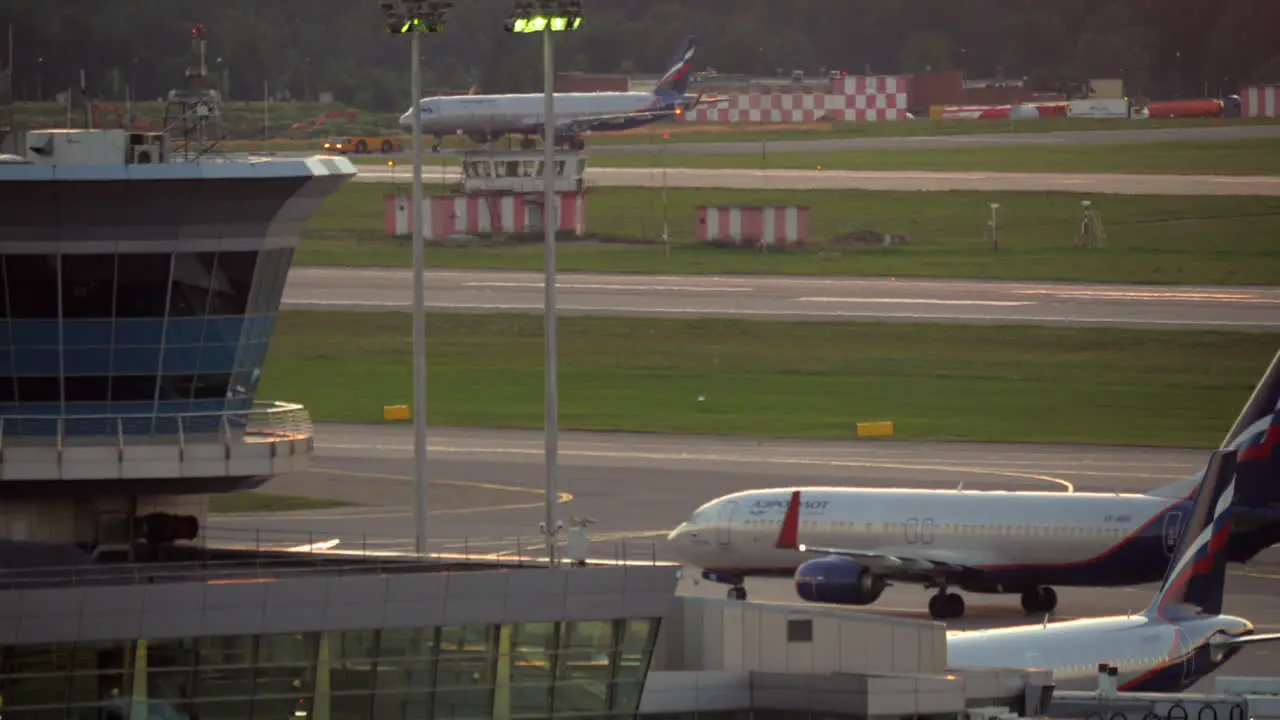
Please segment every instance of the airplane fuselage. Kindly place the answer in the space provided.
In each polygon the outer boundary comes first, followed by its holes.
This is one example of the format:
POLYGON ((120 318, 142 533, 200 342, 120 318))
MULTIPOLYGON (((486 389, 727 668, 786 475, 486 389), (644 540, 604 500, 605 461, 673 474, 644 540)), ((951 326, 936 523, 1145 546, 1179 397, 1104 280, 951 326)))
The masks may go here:
POLYGON ((1117 666, 1119 690, 1142 692, 1181 692, 1234 656, 1240 647, 1213 647, 1208 640, 1218 634, 1238 636, 1253 632, 1250 621, 1226 615, 1199 616, 1173 621, 1141 614, 1127 616, 1096 618, 1038 625, 971 631, 949 631, 947 641, 948 667, 955 669, 1024 667, 1053 670, 1055 683, 1060 689, 1085 690, 1097 688, 1097 664, 1104 662, 1117 666))
MULTIPOLYGON (((449 96, 425 99, 420 102, 423 133, 439 135, 459 133, 470 135, 478 134, 501 135, 505 134, 536 133, 542 125, 545 111, 543 94, 512 94, 508 95, 477 95, 449 96)), ((641 126, 656 121, 653 117, 639 113, 673 106, 678 98, 666 99, 652 93, 640 92, 602 92, 598 93, 555 93, 553 112, 557 125, 581 118, 636 115, 634 121, 623 118, 600 129, 617 130, 641 126)), ((401 116, 400 125, 407 130, 412 130, 412 111, 401 116)))
MULTIPOLYGON (((902 489, 814 488, 804 489, 798 541, 810 546, 852 548, 888 557, 924 558, 980 570, 956 583, 972 592, 1007 592, 1034 585, 1116 586, 1158 581, 1162 577, 1181 530, 1190 502, 1137 494, 951 491, 902 489)), ((722 498, 701 508, 670 537, 684 561, 713 573, 743 576, 760 575, 789 576, 814 555, 774 547, 790 497, 791 489, 748 491, 722 498)), ((889 559, 878 561, 860 561, 869 571, 910 576, 910 570, 889 559)))

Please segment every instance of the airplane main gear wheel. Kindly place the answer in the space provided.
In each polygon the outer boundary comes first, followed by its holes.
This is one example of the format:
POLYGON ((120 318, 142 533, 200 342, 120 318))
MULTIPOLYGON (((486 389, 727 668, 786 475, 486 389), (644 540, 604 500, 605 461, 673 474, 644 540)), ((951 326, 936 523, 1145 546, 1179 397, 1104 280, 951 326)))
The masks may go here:
POLYGON ((1056 609, 1057 599, 1056 591, 1049 587, 1039 587, 1026 590, 1021 595, 1021 605, 1026 613, 1051 613, 1056 609))
POLYGON ((570 141, 569 144, 570 149, 576 151, 581 151, 585 149, 585 141, 580 138, 575 138, 570 141))
POLYGON ((732 600, 743 601, 747 600, 747 593, 745 587, 739 586, 735 586, 728 589, 727 597, 732 600))
POLYGON ((956 593, 938 593, 931 597, 929 603, 929 611, 931 616, 936 619, 954 619, 963 616, 965 609, 964 599, 956 593))

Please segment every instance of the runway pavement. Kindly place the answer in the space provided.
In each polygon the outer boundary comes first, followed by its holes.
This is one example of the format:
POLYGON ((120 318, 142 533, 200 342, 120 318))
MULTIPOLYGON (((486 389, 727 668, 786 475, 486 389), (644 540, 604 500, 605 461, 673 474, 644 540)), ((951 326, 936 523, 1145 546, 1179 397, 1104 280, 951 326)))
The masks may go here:
MULTIPOLYGON (((626 540, 627 559, 673 559, 662 543, 663 536, 702 502, 736 490, 801 483, 876 486, 966 487, 971 489, 1144 491, 1196 473, 1208 455, 1206 451, 1134 448, 887 442, 809 442, 563 432, 560 448, 561 476, 559 516, 586 515, 599 520, 591 529, 598 553, 617 553, 617 540, 626 540)), ((249 533, 259 529, 309 541, 338 538, 345 549, 412 549, 412 436, 409 427, 320 425, 317 430, 317 453, 310 471, 276 478, 263 489, 268 492, 307 495, 360 503, 364 506, 307 512, 212 517, 210 525, 249 533)), ((541 432, 432 430, 429 439, 431 551, 495 552, 518 549, 537 554, 536 525, 543 517, 543 449, 541 432)), ((1280 551, 1267 551, 1247 567, 1233 566, 1228 584, 1227 611, 1251 619, 1263 633, 1280 631, 1280 551)), ((1153 586, 1112 590, 1060 589, 1060 618, 1120 613, 1143 608, 1155 590, 1153 586)), ((968 596, 970 616, 953 627, 987 627, 1025 622, 1015 596, 968 596)), ((926 618, 927 590, 909 586, 892 588, 871 608, 846 610, 926 618)), ((1280 661, 1266 649, 1249 649, 1221 672, 1232 675, 1280 675, 1280 661)), ((748 583, 752 599, 795 602, 792 586, 781 580, 748 583)), ((722 597, 725 587, 684 579, 682 593, 722 597)))
MULTIPOLYGON (((703 169, 677 168, 611 168, 589 167, 583 176, 589 184, 602 187, 654 187, 701 188, 772 190, 976 191, 1029 191, 1101 194, 1187 196, 1191 195, 1280 196, 1280 177, 1167 175, 890 171, 703 169)), ((412 172, 408 169, 360 165, 353 182, 412 183, 412 172)), ((424 183, 453 183, 461 180, 458 168, 430 167, 424 171, 424 183)))
MULTIPOLYGON (((562 314, 685 317, 711 316, 768 319, 847 320, 1039 324, 1265 331, 1280 331, 1280 287, 1165 287, 957 280, 830 278, 783 276, 654 276, 607 274, 559 273, 558 280, 559 306, 562 314)), ((285 308, 379 311, 410 309, 412 276, 409 270, 296 267, 290 271, 283 299, 285 308)), ((544 279, 540 273, 489 271, 430 271, 427 277, 427 305, 434 310, 488 312, 542 312, 544 279)))

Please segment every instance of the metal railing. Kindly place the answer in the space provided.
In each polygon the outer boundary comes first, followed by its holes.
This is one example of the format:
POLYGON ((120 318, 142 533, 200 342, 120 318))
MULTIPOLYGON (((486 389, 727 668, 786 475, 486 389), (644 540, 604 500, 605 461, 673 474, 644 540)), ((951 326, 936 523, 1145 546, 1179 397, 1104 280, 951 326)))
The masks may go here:
MULTIPOLYGON (((213 583, 269 581, 319 575, 384 574, 422 572, 443 572, 548 567, 543 538, 475 538, 441 539, 429 543, 427 554, 414 553, 412 540, 351 536, 335 537, 332 533, 219 528, 206 528, 197 542, 177 544, 174 550, 197 558, 170 562, 99 562, 76 566, 0 569, 0 590, 19 590, 54 587, 152 584, 174 582, 202 582, 213 583)), ((593 542, 587 567, 676 566, 658 559, 657 542, 613 539, 593 542)), ((572 561, 561 561, 561 566, 573 565, 572 561)))
POLYGON ((76 445, 100 445, 113 441, 122 451, 130 440, 145 440, 149 446, 159 442, 174 443, 181 448, 188 444, 233 443, 266 443, 310 438, 313 434, 313 424, 308 411, 300 404, 263 401, 255 401, 249 409, 167 414, 131 414, 32 416, 0 416, 0 454, 11 445, 24 447, 49 446, 59 450, 76 445))

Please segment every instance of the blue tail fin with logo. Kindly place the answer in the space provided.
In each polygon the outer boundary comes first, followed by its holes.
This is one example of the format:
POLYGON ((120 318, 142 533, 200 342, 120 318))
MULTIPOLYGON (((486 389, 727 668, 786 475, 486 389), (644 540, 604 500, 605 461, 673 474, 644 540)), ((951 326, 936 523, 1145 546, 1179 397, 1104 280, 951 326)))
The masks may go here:
POLYGON ((1235 450, 1218 450, 1212 454, 1194 499, 1188 520, 1161 588, 1145 614, 1163 617, 1200 613, 1214 615, 1221 614, 1227 557, 1226 550, 1234 516, 1237 482, 1238 456, 1235 450))
POLYGON ((676 53, 669 68, 655 87, 654 94, 683 96, 687 92, 692 73, 692 61, 696 48, 696 36, 690 35, 683 40, 676 53))

